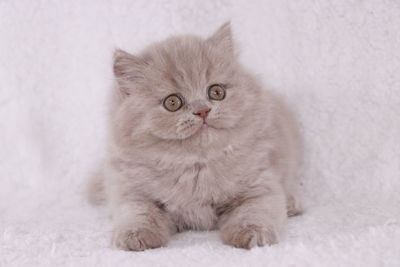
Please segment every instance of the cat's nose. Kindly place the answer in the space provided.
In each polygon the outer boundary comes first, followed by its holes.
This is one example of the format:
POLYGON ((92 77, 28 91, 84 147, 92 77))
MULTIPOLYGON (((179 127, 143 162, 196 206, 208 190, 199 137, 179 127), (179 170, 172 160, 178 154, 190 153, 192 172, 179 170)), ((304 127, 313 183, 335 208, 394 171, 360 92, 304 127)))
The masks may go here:
POLYGON ((208 112, 209 113, 211 109, 207 107, 203 108, 202 108, 198 110, 195 112, 193 112, 193 114, 198 116, 202 118, 203 119, 204 119, 208 116, 208 112))

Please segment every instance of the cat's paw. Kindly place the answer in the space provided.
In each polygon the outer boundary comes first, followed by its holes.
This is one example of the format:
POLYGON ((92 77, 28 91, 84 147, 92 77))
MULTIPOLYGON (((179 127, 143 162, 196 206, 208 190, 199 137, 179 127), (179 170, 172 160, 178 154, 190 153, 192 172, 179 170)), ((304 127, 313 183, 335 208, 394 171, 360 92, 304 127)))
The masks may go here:
POLYGON ((224 243, 232 246, 238 248, 250 249, 256 246, 272 245, 278 242, 278 234, 272 229, 255 225, 246 225, 244 226, 229 226, 221 229, 221 233, 222 239, 224 243))
POLYGON ((112 241, 115 246, 120 249, 130 251, 142 251, 147 249, 158 248, 166 244, 168 240, 167 241, 167 237, 163 236, 160 232, 151 230, 144 228, 137 229, 116 229, 114 232, 112 241))

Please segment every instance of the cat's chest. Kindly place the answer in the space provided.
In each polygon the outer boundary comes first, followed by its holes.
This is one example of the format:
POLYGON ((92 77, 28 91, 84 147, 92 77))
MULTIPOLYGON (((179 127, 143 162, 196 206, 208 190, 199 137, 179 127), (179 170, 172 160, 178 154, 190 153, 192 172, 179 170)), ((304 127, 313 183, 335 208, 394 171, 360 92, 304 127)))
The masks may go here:
POLYGON ((165 208, 172 216, 179 230, 187 229, 208 230, 214 229, 216 221, 215 203, 220 202, 227 198, 228 192, 223 188, 226 184, 223 177, 218 177, 217 172, 212 167, 202 163, 196 163, 192 166, 188 166, 182 170, 175 173, 175 177, 165 186, 165 193, 161 197, 165 208))
POLYGON ((154 185, 152 192, 155 193, 154 198, 161 202, 165 208, 172 216, 180 227, 194 229, 214 229, 217 216, 215 207, 233 198, 243 188, 241 188, 245 170, 249 171, 249 164, 244 164, 244 160, 231 150, 230 153, 221 152, 218 156, 207 158, 182 158, 164 164, 158 169, 152 184, 154 185))
POLYGON ((169 192, 165 200, 169 205, 176 205, 183 206, 189 203, 209 204, 217 200, 221 192, 221 187, 224 182, 220 180, 211 166, 203 163, 195 163, 191 166, 187 166, 174 173, 170 178, 169 188, 169 192))
POLYGON ((232 195, 233 187, 235 178, 231 176, 223 161, 219 160, 214 162, 194 162, 191 164, 182 165, 178 164, 171 166, 171 168, 163 173, 162 178, 158 180, 157 185, 161 189, 158 194, 159 200, 167 206, 181 208, 188 206, 199 205, 199 206, 210 205, 223 201, 231 195, 232 195))

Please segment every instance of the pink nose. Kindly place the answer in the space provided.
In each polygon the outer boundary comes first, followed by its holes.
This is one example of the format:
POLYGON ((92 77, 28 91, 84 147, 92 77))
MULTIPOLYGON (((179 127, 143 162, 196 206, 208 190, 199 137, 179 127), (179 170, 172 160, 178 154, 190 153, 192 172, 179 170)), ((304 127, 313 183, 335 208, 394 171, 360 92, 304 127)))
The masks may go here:
POLYGON ((208 116, 208 112, 209 113, 211 109, 209 108, 203 108, 199 110, 198 111, 193 113, 195 115, 199 116, 204 119, 208 116))

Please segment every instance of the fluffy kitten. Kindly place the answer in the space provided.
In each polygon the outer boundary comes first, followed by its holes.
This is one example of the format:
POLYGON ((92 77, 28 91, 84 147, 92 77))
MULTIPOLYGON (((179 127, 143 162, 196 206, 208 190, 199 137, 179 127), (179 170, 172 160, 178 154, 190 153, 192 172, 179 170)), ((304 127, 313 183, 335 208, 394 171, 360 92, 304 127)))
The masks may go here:
POLYGON ((173 233, 187 229, 204 230, 219 229, 224 243, 240 248, 249 248, 276 243, 287 217, 299 213, 300 208, 296 192, 297 181, 295 180, 300 158, 300 142, 296 125, 288 111, 275 95, 264 90, 257 80, 240 65, 235 55, 230 25, 226 22, 208 39, 191 36, 173 37, 150 46, 136 57, 118 49, 114 55, 115 97, 111 114, 111 135, 110 154, 101 171, 91 179, 89 186, 90 200, 97 203, 104 198, 111 209, 114 226, 112 242, 120 249, 138 251, 165 245, 173 233))

